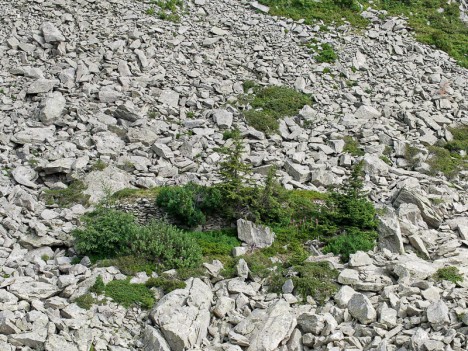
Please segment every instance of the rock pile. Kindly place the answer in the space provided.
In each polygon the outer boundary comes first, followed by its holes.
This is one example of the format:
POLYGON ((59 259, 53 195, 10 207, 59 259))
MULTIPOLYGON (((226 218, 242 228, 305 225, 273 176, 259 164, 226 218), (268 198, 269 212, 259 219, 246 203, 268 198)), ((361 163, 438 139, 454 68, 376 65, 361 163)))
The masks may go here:
MULTIPOLYGON (((50 350, 89 351, 93 344, 95 350, 178 350, 190 349, 236 351, 356 350, 466 350, 468 346, 468 210, 466 170, 453 182, 429 174, 427 145, 454 138, 447 127, 468 123, 468 73, 444 53, 416 42, 400 17, 382 20, 375 10, 362 12, 373 24, 359 35, 346 25, 320 32, 320 27, 270 16, 266 7, 242 1, 197 0, 187 3, 187 13, 180 23, 167 22, 145 14, 148 5, 134 0, 64 0, 18 1, 0 0, 0 187, 0 349, 5 351, 50 350), (219 276, 220 267, 211 270, 209 279, 190 278, 186 288, 165 295, 149 313, 135 307, 126 309, 112 302, 83 310, 74 301, 90 289, 99 274, 105 282, 126 277, 114 267, 94 268, 87 259, 75 264, 68 255, 72 244, 70 234, 86 208, 79 204, 66 209, 46 204, 42 195, 46 189, 64 189, 74 179, 82 179, 93 203, 103 198, 107 193, 129 187, 148 188, 163 184, 182 184, 193 180, 207 185, 217 181, 216 171, 221 156, 216 149, 227 144, 222 133, 233 126, 239 127, 247 147, 245 160, 254 166, 255 180, 260 180, 272 165, 278 166, 284 187, 320 190, 344 182, 353 163, 363 158, 366 174, 366 187, 373 202, 381 206, 379 251, 354 254, 346 267, 328 256, 313 256, 311 260, 328 260, 339 270, 340 291, 322 306, 311 300, 302 306, 287 285, 282 296, 268 293, 266 282, 252 276, 246 264, 238 268, 239 276, 228 280, 219 276), (278 135, 267 136, 247 125, 237 99, 247 79, 266 85, 287 85, 314 96, 316 103, 281 121, 278 135), (333 45, 340 56, 336 64, 317 64, 304 43, 313 39, 333 45), (457 266, 466 279, 458 285, 430 279, 437 269, 449 265, 457 266), (353 136, 364 149, 365 156, 354 156, 344 152, 344 136, 353 136), (405 153, 409 144, 417 149, 417 165, 410 165, 405 153), (107 166, 103 170, 95 166, 98 160, 107 166)), ((260 233, 250 227, 254 243, 271 244, 272 233, 260 233)))

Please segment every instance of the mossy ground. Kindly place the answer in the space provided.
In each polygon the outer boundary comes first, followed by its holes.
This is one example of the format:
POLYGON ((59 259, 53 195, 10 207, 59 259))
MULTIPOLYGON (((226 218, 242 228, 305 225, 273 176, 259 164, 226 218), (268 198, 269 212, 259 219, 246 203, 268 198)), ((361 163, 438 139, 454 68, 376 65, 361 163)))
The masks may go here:
POLYGON ((270 14, 292 18, 296 20, 304 19, 306 24, 312 24, 318 21, 322 21, 327 24, 332 24, 340 25, 346 22, 357 28, 364 28, 371 23, 361 16, 361 7, 366 10, 369 6, 378 10, 386 10, 389 16, 405 16, 408 20, 409 26, 414 30, 416 39, 422 42, 436 47, 446 52, 456 60, 463 67, 468 67, 468 27, 460 20, 457 2, 450 4, 444 0, 378 0, 374 1, 364 0, 358 2, 353 0, 260 0, 261 3, 270 7, 270 14))

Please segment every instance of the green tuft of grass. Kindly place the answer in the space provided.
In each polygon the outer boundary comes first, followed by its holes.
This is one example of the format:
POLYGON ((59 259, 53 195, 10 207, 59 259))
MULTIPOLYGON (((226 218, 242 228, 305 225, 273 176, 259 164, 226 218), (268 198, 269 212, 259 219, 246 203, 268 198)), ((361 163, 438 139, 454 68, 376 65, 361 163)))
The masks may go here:
POLYGON ((139 198, 146 198, 155 199, 158 195, 161 188, 157 187, 153 187, 155 188, 143 189, 134 189, 128 188, 122 189, 112 194, 111 198, 115 200, 127 200, 139 198))
POLYGON ((332 252, 336 255, 340 255, 343 262, 348 262, 351 254, 352 254, 358 251, 363 251, 365 252, 373 249, 377 240, 378 236, 377 232, 373 231, 362 231, 356 228, 348 228, 346 232, 337 236, 330 238, 327 243, 323 250, 324 253, 332 252))
POLYGON ((85 294, 80 296, 73 301, 81 308, 88 310, 92 307, 92 305, 96 303, 97 302, 95 298, 89 293, 87 293, 85 294))
POLYGON ((128 275, 134 275, 139 272, 145 272, 149 275, 153 272, 157 270, 157 265, 153 262, 151 262, 144 258, 138 256, 132 255, 127 256, 123 256, 111 259, 103 259, 96 262, 99 267, 107 267, 114 266, 118 268, 123 274, 128 275))
POLYGON ((108 166, 105 162, 101 160, 97 160, 91 167, 91 171, 102 171, 108 166))
POLYGON ((453 266, 448 266, 450 267, 446 267, 438 269, 434 276, 434 279, 439 281, 444 280, 449 281, 455 284, 456 284, 463 281, 463 276, 459 271, 457 267, 453 266))
POLYGON ((161 9, 157 13, 158 18, 164 20, 174 22, 180 22, 180 15, 179 13, 183 10, 184 6, 183 0, 152 0, 151 4, 155 4, 161 9))
POLYGON ((186 283, 185 282, 178 279, 162 276, 160 277, 155 278, 151 278, 144 284, 149 288, 156 287, 162 289, 164 293, 165 294, 166 294, 174 290, 180 289, 184 289, 186 287, 186 283))
POLYGON ((313 102, 311 97, 305 94, 299 92, 291 88, 283 86, 270 86, 256 89, 255 94, 249 95, 245 97, 253 108, 244 112, 247 123, 256 129, 267 134, 275 133, 278 129, 280 119, 287 116, 295 116, 304 105, 311 105, 313 102))
POLYGON ((155 301, 154 297, 150 289, 144 284, 134 284, 130 283, 130 277, 125 280, 114 280, 108 283, 105 287, 104 291, 106 296, 110 297, 114 302, 118 303, 127 308, 133 305, 139 305, 143 307, 141 308, 148 309, 154 305, 155 301))
POLYGON ((345 145, 343 149, 343 151, 349 153, 354 156, 361 156, 365 155, 365 152, 360 148, 360 144, 359 143, 356 139, 351 136, 346 136, 342 139, 345 141, 345 145))
POLYGON ((187 232, 187 235, 195 240, 202 249, 203 257, 208 258, 206 257, 215 258, 221 256, 228 256, 231 254, 233 247, 240 246, 240 242, 237 237, 237 233, 235 229, 225 229, 223 230, 217 230, 201 232, 187 232))
POLYGON ((51 189, 45 190, 42 196, 46 204, 46 205, 50 206, 55 204, 59 206, 64 208, 74 206, 72 205, 80 204, 84 206, 89 206, 89 201, 90 195, 84 194, 83 191, 86 190, 86 186, 83 182, 79 180, 75 180, 65 189, 51 189))

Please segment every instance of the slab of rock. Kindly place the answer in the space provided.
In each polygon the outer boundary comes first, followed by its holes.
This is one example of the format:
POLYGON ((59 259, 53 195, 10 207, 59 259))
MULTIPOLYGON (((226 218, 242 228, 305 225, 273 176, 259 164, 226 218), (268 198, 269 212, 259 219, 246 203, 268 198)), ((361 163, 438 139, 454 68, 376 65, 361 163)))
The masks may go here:
POLYGON ((20 144, 43 143, 46 139, 50 138, 54 135, 55 131, 55 127, 50 127, 46 128, 27 128, 19 132, 14 135, 14 141, 20 144))
POLYGON ((442 324, 446 323, 450 321, 448 308, 444 301, 440 299, 440 300, 437 301, 433 303, 428 307, 426 312, 428 321, 433 324, 442 324))
POLYGON ((114 117, 125 120, 131 122, 135 122, 141 118, 137 111, 134 109, 123 104, 118 106, 114 113, 113 112, 114 117))
POLYGON ((73 158, 62 158, 64 159, 59 159, 47 164, 44 168, 45 173, 48 174, 61 173, 65 173, 67 174, 71 172, 73 164, 77 161, 73 158))
POLYGON ((368 119, 377 118, 381 116, 381 114, 378 110, 371 106, 361 105, 354 114, 355 118, 360 119, 368 119))
POLYGON ((36 299, 46 299, 59 293, 60 289, 55 285, 43 282, 30 280, 25 278, 21 279, 18 278, 10 287, 10 292, 22 299, 29 301, 36 299))
POLYGON ((288 340, 297 323, 296 319, 288 303, 284 300, 280 300, 268 308, 267 312, 267 316, 258 332, 254 334, 250 341, 250 345, 247 349, 247 351, 271 351, 278 350, 278 346, 284 341, 288 340))
POLYGON ((401 278, 410 278, 419 280, 423 280, 436 273, 438 266, 430 263, 420 258, 413 254, 409 255, 402 255, 398 257, 398 261, 393 267, 394 272, 401 278))
POLYGON ((12 171, 12 175, 15 181, 22 185, 32 188, 36 188, 38 186, 33 182, 37 177, 37 172, 33 169, 29 167, 22 166, 18 166, 12 171))
POLYGON ((32 83, 28 88, 27 91, 28 94, 33 94, 46 93, 50 91, 56 86, 60 83, 58 80, 45 79, 41 78, 32 83))
POLYGON ((78 347, 72 342, 69 341, 64 337, 60 335, 56 334, 51 334, 47 339, 47 340, 45 344, 45 349, 48 351, 79 351, 78 347))
POLYGON ((387 249, 392 252, 401 254, 404 253, 403 241, 401 233, 400 224, 395 212, 391 207, 388 206, 382 209, 382 214, 377 217, 378 221, 378 229, 377 229, 379 236, 379 247, 382 249, 387 249))
POLYGON ((56 42, 61 42, 65 41, 65 38, 58 28, 56 26, 49 22, 45 22, 41 27, 42 33, 43 33, 44 39, 47 43, 56 42))
POLYGON ((162 91, 159 97, 159 101, 162 103, 172 107, 178 107, 179 103, 179 93, 176 92, 170 89, 167 89, 162 91))
POLYGON ((237 234, 239 239, 247 244, 256 248, 262 248, 271 246, 274 240, 275 236, 274 232, 272 232, 270 228, 262 225, 257 225, 253 222, 242 219, 237 219, 237 234))
POLYGON ((356 292, 348 302, 348 309, 350 313, 354 318, 358 319, 360 323, 364 324, 368 324, 376 320, 377 314, 369 299, 364 295, 356 292))
POLYGON ((210 311, 213 295, 211 288, 197 278, 190 278, 185 289, 178 289, 164 296, 150 313, 150 318, 160 329, 172 351, 182 351, 194 347, 199 346, 203 340, 207 335, 207 331, 210 321, 210 311))
POLYGON ((307 181, 311 178, 311 174, 310 169, 306 166, 300 165, 293 162, 289 160, 287 160, 284 165, 286 172, 296 181, 302 183, 307 181))
POLYGON ((409 203, 415 204, 419 209, 424 220, 430 227, 437 229, 442 222, 442 218, 432 207, 430 202, 427 198, 416 192, 405 187, 403 187, 398 193, 393 202, 393 207, 398 207, 402 204, 409 203))
POLYGON ((230 112, 226 110, 222 109, 217 109, 219 110, 215 110, 213 116, 215 121, 219 128, 226 129, 231 127, 233 120, 233 114, 230 112))
POLYGON ((157 155, 166 159, 170 159, 173 158, 174 154, 172 150, 166 145, 161 143, 157 143, 152 146, 152 149, 156 154, 157 155))
POLYGON ((64 96, 59 92, 52 92, 48 97, 43 100, 42 104, 43 106, 39 114, 39 118, 44 125, 50 125, 55 123, 62 115, 64 111, 66 104, 66 100, 64 96))
POLYGON ((107 166, 104 170, 91 172, 84 177, 84 182, 87 188, 83 193, 90 195, 90 202, 96 203, 105 197, 108 191, 114 192, 126 188, 131 188, 132 186, 130 182, 132 178, 128 173, 114 166, 107 166))
POLYGON ((162 335, 158 330, 146 324, 143 334, 143 351, 171 351, 171 348, 162 335))

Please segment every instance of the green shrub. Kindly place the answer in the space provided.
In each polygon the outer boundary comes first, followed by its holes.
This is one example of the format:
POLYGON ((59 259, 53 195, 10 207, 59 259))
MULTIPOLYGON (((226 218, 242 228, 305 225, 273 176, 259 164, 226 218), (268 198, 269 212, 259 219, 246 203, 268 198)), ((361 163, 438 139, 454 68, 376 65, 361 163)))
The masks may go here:
POLYGON ((118 303, 127 308, 135 304, 141 305, 143 308, 147 309, 151 308, 154 304, 155 300, 153 294, 145 284, 134 284, 130 283, 130 278, 124 280, 114 280, 108 283, 105 287, 105 295, 111 298, 114 302, 118 303))
POLYGON ((185 225, 192 227, 200 224, 204 224, 206 220, 206 215, 212 213, 221 207, 222 199, 222 195, 218 188, 212 187, 207 187, 191 183, 186 185, 178 187, 165 187, 161 188, 156 200, 157 205, 161 207, 180 221, 185 225))
POLYGON ((428 146, 429 156, 427 162, 430 167, 432 175, 436 175, 440 173, 444 174, 447 178, 454 178, 458 174, 460 170, 467 168, 468 164, 468 160, 459 156, 458 154, 454 153, 450 153, 450 151, 442 147, 434 146, 428 146))
POLYGON ((362 231, 356 228, 347 228, 346 233, 330 238, 323 250, 324 253, 332 252, 336 255, 340 255, 343 262, 348 262, 351 254, 361 251, 365 252, 374 249, 378 235, 375 231, 362 231))
POLYGON ((243 82, 243 89, 246 94, 250 89, 255 88, 258 86, 256 82, 251 80, 247 80, 243 82))
POLYGON ((233 247, 240 246, 240 242, 238 239, 236 230, 227 229, 223 230, 218 230, 202 232, 188 232, 187 235, 195 240, 202 249, 203 256, 208 257, 227 256, 231 254, 233 247))
POLYGON ((123 212, 115 210, 103 208, 99 208, 83 217, 84 227, 72 231, 75 241, 75 247, 80 254, 87 255, 105 257, 114 257, 129 253, 129 245, 138 228, 135 222, 133 215, 123 212))
POLYGON ((55 204, 59 206, 64 208, 74 206, 72 205, 80 204, 84 206, 89 206, 89 201, 90 195, 84 194, 83 191, 86 190, 86 185, 81 181, 75 180, 65 189, 49 189, 44 191, 43 196, 46 205, 50 206, 55 204))
POLYGON ((195 267, 201 262, 202 256, 202 250, 195 240, 187 235, 181 230, 174 226, 163 222, 154 221, 136 231, 130 243, 131 252, 138 256, 158 264, 162 269, 166 269, 190 267, 195 267))
POLYGON ((87 293, 85 294, 80 296, 75 299, 74 302, 81 308, 88 310, 92 307, 92 305, 96 303, 96 299, 92 297, 93 296, 89 293, 87 293))
POLYGON ((108 165, 103 161, 99 159, 91 166, 91 171, 103 171, 108 165))
POLYGON ((180 22, 180 15, 177 13, 183 10, 183 5, 184 5, 182 0, 152 0, 151 3, 155 4, 161 8, 157 13, 158 17, 163 20, 166 20, 174 22, 180 22))
POLYGON ((445 144, 444 147, 451 152, 458 152, 463 151, 468 154, 468 125, 464 125, 456 128, 451 128, 449 129, 453 136, 453 140, 445 144))
POLYGON ((345 141, 345 145, 343 149, 343 151, 349 153, 354 156, 362 156, 366 153, 360 148, 360 145, 356 139, 351 136, 346 136, 342 139, 345 141))
POLYGON ((151 278, 144 284, 149 288, 156 287, 162 289, 165 295, 166 294, 177 289, 183 289, 186 287, 186 283, 183 281, 177 279, 171 278, 169 278, 162 276, 163 277, 151 278))
POLYGON ((288 116, 294 116, 306 105, 311 105, 312 101, 311 97, 305 94, 298 92, 292 88, 279 86, 270 86, 257 89, 255 94, 246 96, 252 108, 252 109, 244 112, 247 123, 256 129, 265 133, 270 134, 277 131, 279 124, 279 119, 288 116))
POLYGON ((438 269, 434 276, 434 279, 439 280, 444 280, 449 281, 455 284, 456 284, 463 281, 463 276, 459 271, 457 267, 453 266, 448 266, 450 267, 446 267, 438 269))

